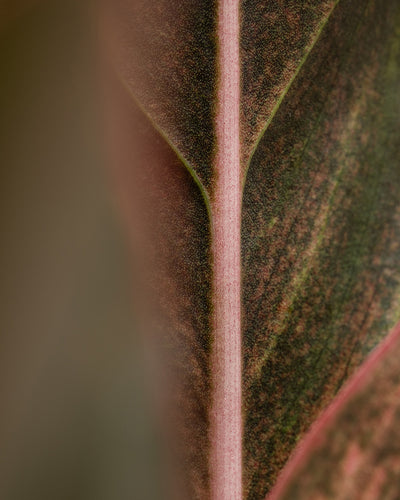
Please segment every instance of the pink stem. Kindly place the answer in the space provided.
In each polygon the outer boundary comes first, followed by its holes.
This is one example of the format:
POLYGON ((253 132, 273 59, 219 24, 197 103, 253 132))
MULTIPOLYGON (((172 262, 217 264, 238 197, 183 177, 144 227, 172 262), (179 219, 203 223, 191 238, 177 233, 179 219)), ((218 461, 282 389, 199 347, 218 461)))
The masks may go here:
POLYGON ((211 500, 242 500, 242 429, 241 396, 241 245, 240 237, 241 215, 240 131, 239 124, 240 96, 239 25, 239 0, 220 0, 218 15, 218 31, 219 49, 218 60, 219 74, 216 116, 217 149, 215 160, 215 186, 212 203, 213 225, 212 229, 213 245, 213 330, 214 336, 212 362, 213 389, 211 419, 211 500))

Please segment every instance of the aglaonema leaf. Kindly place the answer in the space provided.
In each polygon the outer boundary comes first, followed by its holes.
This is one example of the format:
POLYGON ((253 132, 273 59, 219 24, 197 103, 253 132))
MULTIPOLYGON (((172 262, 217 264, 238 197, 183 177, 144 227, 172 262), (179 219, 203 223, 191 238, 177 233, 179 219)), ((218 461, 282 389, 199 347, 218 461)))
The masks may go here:
POLYGON ((400 403, 400 371, 398 362, 400 349, 400 324, 392 333, 372 354, 356 373, 314 425, 293 456, 269 496, 267 500, 336 499, 393 499, 398 498, 399 492, 398 487, 400 475, 399 458, 400 454, 399 439, 400 403))
POLYGON ((332 13, 312 51, 302 67, 254 154, 244 191, 243 223, 244 311, 244 390, 246 396, 246 474, 252 498, 261 498, 264 481, 283 465, 287 451, 380 338, 398 320, 398 237, 399 141, 397 136, 399 100, 396 96, 399 78, 396 25, 397 7, 391 2, 340 2, 332 13))
POLYGON ((261 499, 270 489, 296 443, 350 375, 398 318, 400 237, 399 101, 397 89, 400 75, 398 48, 400 7, 395 0, 357 2, 353 0, 211 1, 121 0, 112 4, 112 31, 117 40, 116 71, 125 93, 123 109, 141 116, 126 126, 121 151, 135 151, 133 137, 142 131, 141 151, 121 161, 125 166, 120 175, 129 213, 129 193, 136 193, 138 183, 149 192, 157 222, 151 225, 154 253, 154 288, 159 301, 160 337, 164 339, 174 374, 175 428, 179 450, 184 498, 261 499), (128 182, 135 162, 139 173, 128 182))

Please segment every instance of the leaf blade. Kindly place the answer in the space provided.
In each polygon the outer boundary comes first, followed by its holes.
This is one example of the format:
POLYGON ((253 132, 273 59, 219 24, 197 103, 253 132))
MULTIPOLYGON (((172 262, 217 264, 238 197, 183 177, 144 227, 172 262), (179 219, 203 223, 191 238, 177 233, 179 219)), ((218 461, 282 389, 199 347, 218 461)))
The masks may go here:
MULTIPOLYGON (((246 395, 245 482, 246 498, 261 498, 269 488, 298 438, 379 339, 371 338, 373 330, 385 331, 394 321, 399 300, 398 273, 394 264, 399 255, 396 198, 399 193, 397 142, 394 133, 397 119, 388 110, 388 104, 396 98, 392 82, 385 105, 382 99, 387 90, 379 82, 379 73, 388 63, 387 33, 392 36, 391 14, 396 10, 395 1, 358 3, 347 0, 294 2, 288 1, 260 5, 268 13, 255 28, 242 12, 242 112, 242 175, 247 172, 246 155, 252 159, 244 189, 242 226, 244 391, 246 395), (262 82, 258 89, 251 70, 255 55, 250 35, 251 29, 260 30, 269 37, 262 54, 262 82), (269 55, 282 52, 282 44, 292 48, 277 64, 276 75, 268 82, 269 55), (333 365, 312 381, 311 373, 327 363, 333 365), (285 31, 284 36, 270 36, 279 25, 285 31), (288 27, 297 15, 297 31, 292 33, 288 27), (377 122, 386 132, 375 132, 377 122)), ((188 1, 183 8, 201 17, 209 7, 215 20, 208 24, 206 37, 213 41, 212 66, 207 62, 206 73, 211 79, 214 94, 190 64, 185 68, 184 48, 187 23, 179 26, 181 11, 173 6, 175 25, 161 60, 176 59, 171 67, 163 63, 149 88, 136 90, 140 95, 149 94, 141 101, 148 114, 187 168, 192 171, 209 204, 211 224, 215 224, 216 205, 222 194, 215 196, 218 179, 215 160, 219 145, 215 126, 218 80, 212 73, 218 74, 216 32, 216 4, 196 8, 188 1), (191 77, 208 101, 205 109, 187 84, 191 77), (199 143, 193 141, 201 115, 205 117, 199 143), (179 105, 186 115, 180 120, 179 105), (178 87, 177 96, 172 95, 175 83, 178 87), (192 127, 189 114, 197 125, 192 127)), ((161 36, 156 27, 166 15, 168 31, 172 19, 165 2, 156 0, 148 8, 155 20, 150 22, 152 36, 161 36)), ((242 2, 242 8, 256 11, 257 2, 242 2)), ((209 303, 215 303, 219 287, 215 286, 209 303)), ((209 281, 214 281, 213 264, 209 262, 209 281)), ((135 88, 130 65, 128 86, 135 88)), ((232 243, 228 232, 222 244, 232 243)), ((216 245, 214 233, 208 245, 216 245)), ((146 68, 158 66, 153 59, 146 68)), ((239 215, 230 213, 237 225, 239 215)), ((204 61, 204 53, 197 61, 204 61)))
POLYGON ((400 374, 398 366, 398 359, 400 348, 400 324, 393 331, 371 355, 314 425, 284 470, 279 480, 267 500, 314 498, 324 499, 335 498, 395 498, 398 494, 397 486, 399 475, 398 459, 399 451, 397 435, 400 416, 399 396, 400 392, 400 374))
POLYGON ((399 257, 398 199, 399 195, 397 117, 390 111, 388 102, 395 102, 398 66, 394 76, 381 78, 392 64, 392 44, 397 42, 394 19, 398 7, 388 2, 384 9, 376 2, 370 2, 363 17, 364 5, 343 1, 336 9, 318 46, 302 70, 261 142, 249 171, 245 189, 242 235, 244 275, 244 375, 246 423, 245 427, 246 487, 249 498, 260 498, 270 487, 296 441, 378 340, 371 335, 375 331, 385 331, 396 323, 399 300, 398 271, 395 264, 399 257), (355 42, 340 43, 341 28, 353 38, 355 42), (329 56, 329 66, 322 65, 329 56))
POLYGON ((325 0, 321 1, 309 0, 305 2, 265 3, 255 0, 242 0, 242 33, 241 48, 243 81, 242 86, 242 138, 243 142, 242 159, 246 172, 259 142, 275 115, 287 93, 320 37, 340 0, 325 0))
POLYGON ((113 31, 115 65, 122 78, 150 117, 164 133, 197 175, 206 190, 210 187, 212 158, 215 150, 214 117, 216 74, 216 41, 215 37, 217 4, 215 0, 198 3, 187 0, 172 3, 165 0, 120 0, 112 4, 108 18, 113 31))

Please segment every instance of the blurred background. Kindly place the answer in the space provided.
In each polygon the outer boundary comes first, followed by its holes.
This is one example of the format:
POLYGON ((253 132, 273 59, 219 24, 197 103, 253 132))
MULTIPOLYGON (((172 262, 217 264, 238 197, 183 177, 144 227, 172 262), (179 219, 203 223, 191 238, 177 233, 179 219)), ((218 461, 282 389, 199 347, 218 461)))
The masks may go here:
POLYGON ((132 310, 132 287, 134 276, 110 178, 103 129, 104 114, 97 68, 96 30, 91 21, 89 5, 82 1, 0 0, 0 156, 1 160, 0 209, 0 500, 76 500, 80 499, 113 500, 162 498, 158 443, 146 381, 143 351, 132 310))

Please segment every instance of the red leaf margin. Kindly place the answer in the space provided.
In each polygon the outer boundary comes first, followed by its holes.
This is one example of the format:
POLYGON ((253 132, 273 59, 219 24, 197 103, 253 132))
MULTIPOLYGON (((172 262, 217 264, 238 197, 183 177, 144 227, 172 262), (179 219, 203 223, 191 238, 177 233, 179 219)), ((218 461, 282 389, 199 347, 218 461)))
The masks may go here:
POLYGON ((386 360, 396 349, 400 349, 400 321, 396 326, 389 334, 375 349, 357 371, 343 387, 333 401, 314 423, 309 431, 301 441, 278 478, 276 484, 267 496, 265 500, 285 500, 287 491, 293 484, 306 466, 311 457, 326 444, 326 435, 337 423, 338 418, 344 413, 351 400, 364 390, 365 390, 373 377, 386 360))

